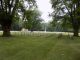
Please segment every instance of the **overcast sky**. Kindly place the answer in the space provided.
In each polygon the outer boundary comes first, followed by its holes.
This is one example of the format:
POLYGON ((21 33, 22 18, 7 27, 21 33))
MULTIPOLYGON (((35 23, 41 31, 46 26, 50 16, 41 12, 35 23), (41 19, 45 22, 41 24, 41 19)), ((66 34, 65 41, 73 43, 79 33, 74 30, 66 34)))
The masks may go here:
POLYGON ((50 0, 35 0, 37 1, 38 9, 42 12, 42 16, 41 17, 45 20, 43 21, 47 22, 52 19, 49 17, 48 18, 49 13, 53 12, 52 11, 51 7, 50 0))

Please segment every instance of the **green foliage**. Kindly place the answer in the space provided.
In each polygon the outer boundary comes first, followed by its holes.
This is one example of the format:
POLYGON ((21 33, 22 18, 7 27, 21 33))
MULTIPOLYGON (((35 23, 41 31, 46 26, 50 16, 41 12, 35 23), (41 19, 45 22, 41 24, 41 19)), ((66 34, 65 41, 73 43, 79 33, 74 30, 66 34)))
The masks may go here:
MULTIPOLYGON (((28 2, 29 7, 30 6, 33 6, 37 3, 33 2, 36 0, 0 0, 0 23, 2 27, 3 32, 3 36, 10 36, 10 32, 13 21, 17 20, 19 20, 19 17, 16 17, 16 14, 21 13, 23 14, 25 10, 24 2, 28 2), (20 11, 20 12, 19 13, 19 11, 20 11)), ((18 21, 16 21, 16 22, 17 22, 18 21)), ((17 24, 16 23, 16 25, 17 25, 17 24)))
POLYGON ((78 28, 79 28, 80 25, 79 19, 80 20, 80 3, 79 2, 80 2, 80 0, 51 0, 52 7, 54 10, 52 16, 53 16, 53 19, 54 21, 53 21, 54 23, 53 23, 53 26, 54 24, 56 25, 55 23, 56 21, 62 20, 62 25, 64 27, 65 26, 65 28, 68 28, 69 26, 71 26, 71 27, 75 27, 75 28, 73 28, 74 30, 77 29, 77 32, 79 30, 78 28), (59 18, 60 16, 64 16, 62 18, 59 18), (58 18, 57 20, 55 19, 58 18), (70 25, 68 26, 68 25, 70 25), (77 28, 76 27, 77 26, 77 28), (56 21, 55 20, 56 20, 56 21))
POLYGON ((17 31, 16 30, 20 31, 22 28, 22 26, 20 20, 21 20, 19 15, 16 13, 14 18, 13 21, 12 25, 11 26, 11 30, 17 31))
POLYGON ((14 20, 15 16, 15 15, 19 13, 18 11, 20 8, 23 13, 24 11, 23 12, 24 8, 24 2, 26 1, 31 3, 31 4, 35 3, 34 4, 36 3, 35 0, 15 0, 17 1, 13 0, 1 0, 0 3, 0 17, 1 15, 0 20, 1 22, 0 23, 4 23, 5 22, 1 20, 4 20, 3 17, 6 18, 6 16, 8 20, 9 18, 12 22, 14 20))
POLYGON ((38 10, 26 10, 25 13, 25 17, 26 21, 24 23, 25 28, 29 29, 30 30, 40 30, 41 28, 41 22, 42 20, 40 16, 41 16, 38 10))

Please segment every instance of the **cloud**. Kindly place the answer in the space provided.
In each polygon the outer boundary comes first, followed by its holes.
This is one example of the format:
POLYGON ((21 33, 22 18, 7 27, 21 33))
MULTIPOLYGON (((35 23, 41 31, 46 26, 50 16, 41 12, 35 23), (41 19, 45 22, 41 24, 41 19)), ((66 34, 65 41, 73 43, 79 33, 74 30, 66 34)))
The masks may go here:
POLYGON ((46 21, 44 22, 48 22, 48 20, 52 19, 48 17, 49 13, 51 13, 52 12, 51 5, 49 2, 49 0, 36 0, 37 2, 38 8, 42 13, 42 18, 46 21))

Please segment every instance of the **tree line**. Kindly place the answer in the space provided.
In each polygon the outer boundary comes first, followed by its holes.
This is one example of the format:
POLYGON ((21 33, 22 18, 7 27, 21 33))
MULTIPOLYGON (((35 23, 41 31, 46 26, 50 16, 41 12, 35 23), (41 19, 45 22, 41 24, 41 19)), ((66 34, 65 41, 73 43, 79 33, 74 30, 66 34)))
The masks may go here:
POLYGON ((80 0, 51 0, 52 7, 54 10, 52 14, 50 15, 53 16, 54 19, 52 23, 53 24, 55 25, 55 22, 60 21, 62 21, 62 26, 65 27, 69 26, 67 27, 69 27, 73 29, 74 36, 79 36, 78 32, 79 34, 80 20, 80 0), (66 26, 66 25, 67 25, 67 26, 66 26))
MULTIPOLYGON (((36 30, 40 30, 41 28, 41 22, 43 19, 41 18, 41 14, 37 8, 38 7, 36 1, 37 0, 0 0, 0 24, 2 28, 3 32, 3 36, 11 36, 10 31, 12 26, 17 25, 18 23, 18 25, 28 29, 32 31, 38 29, 36 30)), ((80 20, 80 0, 50 0, 50 1, 52 5, 53 11, 49 16, 53 17, 52 18, 52 22, 49 23, 52 25, 51 28, 49 26, 48 30, 49 29, 53 28, 55 26, 56 28, 60 26, 61 25, 62 28, 66 30, 67 29, 73 29, 74 36, 79 36, 78 32, 79 34, 80 20), (58 25, 59 23, 60 25, 58 25)))

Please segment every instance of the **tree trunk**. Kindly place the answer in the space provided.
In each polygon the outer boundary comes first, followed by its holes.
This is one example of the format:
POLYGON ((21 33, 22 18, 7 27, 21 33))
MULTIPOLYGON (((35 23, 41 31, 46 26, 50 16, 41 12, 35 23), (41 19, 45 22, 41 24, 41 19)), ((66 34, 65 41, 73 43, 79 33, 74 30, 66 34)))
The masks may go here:
POLYGON ((80 35, 78 33, 80 32, 78 31, 79 29, 74 28, 74 32, 73 30, 74 35, 72 35, 78 37, 80 35))
MULTIPOLYGON (((70 18, 71 16, 71 21, 73 28, 73 36, 79 37, 77 36, 79 36, 78 32, 79 34, 79 22, 75 17, 75 12, 73 17, 72 13, 71 11, 70 18)), ((72 9, 71 10, 72 12, 72 9)))
POLYGON ((78 37, 79 36, 78 32, 79 34, 79 23, 76 19, 75 22, 73 24, 73 31, 74 35, 72 35, 78 37))
POLYGON ((74 22, 73 22, 74 24, 73 24, 73 28, 74 28, 74 36, 77 36, 78 38, 79 34, 78 33, 79 33, 79 25, 80 25, 79 20, 76 16, 80 16, 80 12, 75 9, 78 9, 80 7, 80 0, 77 1, 76 5, 74 6, 74 17, 75 17, 75 19, 74 22), (75 7, 76 6, 76 7, 75 7), (76 13, 77 13, 77 14, 76 13))
POLYGON ((11 26, 7 25, 3 26, 2 27, 3 31, 3 35, 1 36, 6 37, 7 37, 11 36, 10 31, 11 26))

